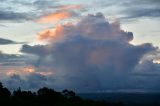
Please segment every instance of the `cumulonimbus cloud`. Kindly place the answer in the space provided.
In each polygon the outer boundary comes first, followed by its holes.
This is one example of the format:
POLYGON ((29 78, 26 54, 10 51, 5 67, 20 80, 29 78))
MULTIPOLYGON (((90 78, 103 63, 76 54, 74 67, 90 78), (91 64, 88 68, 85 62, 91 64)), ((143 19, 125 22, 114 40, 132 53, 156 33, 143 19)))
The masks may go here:
POLYGON ((157 49, 149 43, 145 43, 140 45, 133 45, 129 42, 133 40, 133 32, 127 32, 121 29, 120 24, 117 22, 110 23, 107 21, 102 13, 98 13, 95 15, 89 14, 81 19, 78 23, 74 24, 69 24, 61 25, 61 29, 57 32, 58 29, 53 30, 53 32, 47 32, 45 37, 41 40, 49 39, 48 44, 43 46, 39 45, 32 46, 26 45, 23 46, 21 52, 33 54, 39 56, 39 58, 36 64, 37 70, 43 67, 47 68, 54 69, 54 75, 49 78, 53 81, 52 85, 61 88, 68 88, 77 90, 81 91, 94 90, 119 89, 127 89, 135 88, 132 85, 132 79, 130 79, 132 72, 139 63, 141 59, 145 54, 157 49), (61 36, 61 40, 54 37, 56 36, 61 36))

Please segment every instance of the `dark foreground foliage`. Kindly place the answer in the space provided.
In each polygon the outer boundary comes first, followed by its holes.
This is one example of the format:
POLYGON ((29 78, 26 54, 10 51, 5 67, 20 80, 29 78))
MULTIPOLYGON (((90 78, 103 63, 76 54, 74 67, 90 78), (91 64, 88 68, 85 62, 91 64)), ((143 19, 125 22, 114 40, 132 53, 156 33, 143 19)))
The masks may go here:
POLYGON ((52 89, 50 89, 45 87, 40 89, 36 92, 27 91, 23 91, 20 89, 17 90, 12 93, 7 89, 8 88, 3 87, 2 83, 0 83, 0 106, 123 106, 122 103, 108 103, 104 101, 98 101, 88 100, 84 100, 76 95, 73 91, 65 90, 64 90, 61 92, 57 92, 52 89))

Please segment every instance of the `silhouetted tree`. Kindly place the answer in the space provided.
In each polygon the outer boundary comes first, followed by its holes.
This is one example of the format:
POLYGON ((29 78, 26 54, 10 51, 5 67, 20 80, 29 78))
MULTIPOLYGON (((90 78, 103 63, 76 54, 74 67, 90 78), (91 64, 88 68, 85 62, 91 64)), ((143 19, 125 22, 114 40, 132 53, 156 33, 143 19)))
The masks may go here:
POLYGON ((49 89, 45 87, 40 89, 39 89, 37 93, 38 93, 38 98, 40 102, 40 103, 45 104, 57 104, 64 99, 63 95, 60 94, 62 93, 56 92, 52 89, 49 89))
POLYGON ((67 98, 74 98, 75 96, 75 92, 67 90, 68 89, 66 89, 62 91, 62 94, 67 98))
POLYGON ((11 93, 7 88, 3 87, 2 83, 0 81, 0 98, 10 97, 11 93))
POLYGON ((45 87, 40 89, 36 92, 26 91, 22 91, 21 88, 18 89, 14 91, 13 92, 12 96, 10 92, 7 88, 3 87, 2 83, 0 83, 0 106, 123 106, 123 104, 121 103, 108 103, 104 101, 103 102, 90 100, 84 100, 81 98, 77 96, 76 96, 75 92, 67 90, 68 89, 61 91, 63 92, 57 92, 52 89, 47 88, 45 87))
POLYGON ((10 100, 11 93, 7 88, 3 87, 3 85, 0 81, 0 104, 3 105, 8 105, 8 101, 10 100))
POLYGON ((0 83, 0 89, 4 87, 3 86, 1 82, 0 83))

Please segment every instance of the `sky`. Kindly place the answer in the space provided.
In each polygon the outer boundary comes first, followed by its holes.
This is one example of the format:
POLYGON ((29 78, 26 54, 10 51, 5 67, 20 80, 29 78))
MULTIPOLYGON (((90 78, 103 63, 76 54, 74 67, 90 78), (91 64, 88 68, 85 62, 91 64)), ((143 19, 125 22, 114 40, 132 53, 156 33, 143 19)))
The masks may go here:
POLYGON ((6 86, 12 90, 14 90, 20 87, 25 90, 27 89, 34 90, 45 86, 59 90, 65 89, 65 88, 74 90, 78 92, 88 92, 121 91, 159 92, 160 84, 159 86, 160 76, 160 28, 160 1, 158 0, 111 0, 29 0, 0 0, 0 80, 6 86))

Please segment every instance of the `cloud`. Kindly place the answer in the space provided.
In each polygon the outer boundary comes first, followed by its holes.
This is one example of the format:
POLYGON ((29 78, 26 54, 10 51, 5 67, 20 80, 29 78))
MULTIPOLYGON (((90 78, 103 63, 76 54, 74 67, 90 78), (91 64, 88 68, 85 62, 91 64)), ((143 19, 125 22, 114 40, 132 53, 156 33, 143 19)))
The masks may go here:
MULTIPOLYGON (((21 72, 21 75, 26 74, 27 74, 27 67, 31 66, 30 67, 34 65, 31 65, 31 62, 34 62, 36 59, 36 57, 32 56, 25 55, 15 54, 7 54, 0 52, 0 73, 1 79, 7 75, 18 74, 16 73, 20 74, 21 72)), ((28 68, 28 74, 29 72, 30 70, 31 72, 31 69, 29 70, 28 68)))
POLYGON ((82 8, 82 6, 80 5, 61 5, 63 6, 59 6, 55 7, 56 11, 53 13, 42 17, 37 21, 40 23, 48 23, 55 22, 55 23, 65 19, 68 19, 77 15, 75 11, 72 10, 78 10, 82 8))
POLYGON ((4 45, 13 44, 24 44, 26 42, 19 42, 13 41, 8 39, 0 38, 0 45, 4 45))
POLYGON ((131 81, 129 82, 133 84, 131 85, 130 85, 132 89, 140 89, 141 91, 150 92, 150 91, 153 92, 159 92, 159 88, 160 88, 159 84, 158 84, 160 80, 159 75, 160 77, 160 64, 155 63, 154 64, 152 60, 148 60, 144 61, 136 66, 132 74, 129 79, 131 81))
POLYGON ((5 85, 10 89, 12 90, 16 90, 17 88, 21 87, 21 89, 26 90, 30 89, 31 90, 37 90, 39 88, 43 88, 41 87, 47 86, 47 78, 44 76, 40 74, 32 74, 28 75, 24 78, 23 78, 19 75, 14 74, 14 75, 8 77, 7 80, 4 80, 5 85))
POLYGON ((157 8, 151 7, 147 8, 144 8, 146 9, 140 8, 131 8, 127 10, 123 11, 124 13, 125 11, 126 15, 124 18, 127 19, 134 19, 142 17, 149 17, 156 18, 160 17, 160 11, 159 13, 160 9, 160 8, 156 7, 157 8))
MULTIPOLYGON (((48 82, 55 81, 49 86, 54 87, 61 89, 66 88, 73 89, 77 91, 90 91, 105 90, 109 89, 113 90, 120 89, 132 89, 137 88, 142 89, 146 87, 146 89, 149 85, 139 82, 136 86, 135 84, 137 75, 136 77, 132 74, 135 70, 135 69, 139 64, 141 60, 146 54, 158 49, 154 47, 150 43, 146 43, 139 45, 133 45, 129 42, 133 40, 133 32, 127 32, 121 29, 119 22, 114 22, 110 23, 105 19, 104 14, 98 13, 95 15, 90 14, 83 17, 79 22, 75 23, 60 25, 61 28, 57 27, 51 32, 47 31, 46 36, 48 33, 48 37, 44 37, 42 40, 50 39, 47 45, 36 45, 32 46, 26 45, 23 46, 21 51, 24 53, 28 53, 33 54, 39 56, 37 63, 35 63, 35 67, 37 67, 37 70, 41 70, 42 67, 47 70, 54 70, 54 74, 50 77, 48 77, 48 82), (58 39, 54 36, 62 36, 61 39, 58 39), (143 87, 138 85, 143 85, 143 87)), ((153 89, 154 87, 149 86, 153 89)), ((140 77, 138 80, 142 79, 140 77)))
POLYGON ((0 61, 1 63, 10 62, 19 62, 19 60, 23 60, 25 58, 23 56, 14 54, 7 54, 0 52, 0 61))
POLYGON ((31 1, 23 0, 24 1, 16 0, 3 0, 2 2, 1 0, 0 7, 0 21, 12 21, 21 22, 28 21, 32 21, 45 14, 45 13, 49 13, 53 12, 54 9, 53 8, 59 4, 56 4, 56 1, 50 0, 29 0, 31 1))
POLYGON ((102 0, 96 0, 90 4, 89 8, 93 7, 93 4, 95 8, 96 6, 96 10, 100 11, 104 11, 104 13, 107 13, 111 15, 111 16, 115 16, 120 19, 125 21, 127 20, 140 19, 145 17, 146 18, 159 18, 160 16, 160 11, 159 13, 160 8, 160 6, 159 8, 160 2, 157 0, 133 0, 135 1, 129 0, 125 0, 121 1, 115 0, 110 1, 102 0))
POLYGON ((54 38, 54 41, 58 40, 63 39, 64 36, 63 36, 65 32, 64 31, 64 26, 69 26, 68 27, 73 25, 71 24, 65 24, 63 27, 62 25, 58 25, 54 28, 50 29, 46 29, 38 33, 37 40, 42 41, 51 41, 52 39, 52 42, 54 38))
MULTIPOLYGON (((47 0, 32 0, 28 1, 24 0, 24 1, 17 0, 11 1, 13 0, 3 0, 5 1, 1 1, 0 6, 0 21, 12 21, 19 22, 30 21, 34 21, 38 19, 40 17, 46 16, 45 18, 49 18, 49 19, 54 16, 58 16, 58 17, 53 19, 54 21, 56 20, 57 22, 58 18, 59 18, 64 18, 64 15, 67 19, 67 16, 74 15, 76 14, 75 10, 81 10, 79 9, 83 6, 77 5, 65 5, 59 1, 47 0), (59 13, 56 12, 59 11, 61 11, 61 14, 59 13), (63 14, 63 17, 62 17, 63 14)), ((43 20, 44 21, 44 17, 43 20)))
POLYGON ((121 14, 122 14, 125 16, 121 18, 128 19, 133 19, 146 17, 153 18, 158 18, 160 17, 160 13, 159 10, 160 10, 159 6, 160 2, 156 0, 140 0, 142 1, 137 0, 133 1, 126 0, 123 2, 119 3, 120 8, 121 7, 124 7, 120 13, 121 14))
POLYGON ((8 79, 3 81, 7 87, 8 86, 11 90, 14 90, 20 87, 17 85, 20 85, 24 87, 27 87, 23 84, 25 84, 25 80, 22 80, 20 76, 18 75, 14 75, 9 78, 6 78, 8 79))
POLYGON ((69 35, 69 36, 73 36, 79 34, 83 36, 90 37, 94 39, 108 39, 122 40, 126 42, 132 41, 133 40, 133 36, 132 32, 126 32, 120 29, 120 27, 119 22, 110 23, 112 24, 110 26, 109 23, 105 21, 105 17, 100 13, 99 12, 96 16, 92 15, 89 15, 85 17, 76 25, 75 25, 72 23, 68 23, 63 25, 59 25, 52 29, 48 29, 44 30, 43 31, 39 33, 38 38, 41 40, 52 40, 52 41, 57 39, 58 38, 62 38, 69 35), (98 27, 94 27, 92 26, 97 26, 95 25, 99 25, 98 27), (90 22, 92 21, 96 21, 94 23, 90 22), (97 36, 97 33, 99 33, 99 36, 97 36), (95 31, 98 31, 96 34, 95 31), (120 35, 122 36, 119 36, 120 35))
POLYGON ((33 65, 30 64, 34 63, 35 57, 30 55, 25 55, 11 54, 7 54, 0 52, 0 80, 8 87, 12 90, 16 90, 17 88, 22 87, 22 89, 28 90, 29 89, 34 90, 39 88, 45 86, 45 82, 48 87, 47 82, 47 76, 49 76, 53 74, 54 73, 49 70, 41 71, 42 70, 37 71, 33 65))
POLYGON ((30 19, 29 16, 28 17, 26 13, 22 13, 11 11, 7 11, 1 10, 0 13, 0 20, 2 21, 6 21, 4 20, 8 21, 11 20, 16 21, 20 21, 18 22, 25 20, 29 20, 30 19))
POLYGON ((6 76, 15 74, 20 73, 21 73, 20 75, 26 74, 28 74, 22 71, 24 70, 21 70, 22 68, 28 66, 33 66, 31 65, 30 65, 32 60, 34 60, 33 57, 33 56, 28 57, 28 56, 17 54, 7 54, 0 52, 0 78, 1 82, 3 80, 9 80, 7 79, 8 77, 6 76))
POLYGON ((71 13, 66 11, 62 11, 64 12, 56 12, 54 13, 43 17, 38 20, 39 23, 47 23, 54 22, 58 22, 64 19, 70 18, 71 17, 71 13))
POLYGON ((48 54, 48 50, 47 50, 46 46, 40 45, 36 45, 32 47, 32 46, 27 45, 23 45, 23 48, 20 50, 25 53, 25 52, 28 53, 37 55, 42 56, 46 54, 48 54))
POLYGON ((61 10, 65 10, 78 9, 82 9, 83 6, 81 5, 62 5, 64 6, 59 6, 59 8, 57 9, 61 10))
POLYGON ((51 0, 44 0, 46 1, 42 0, 35 0, 33 3, 34 6, 39 10, 45 11, 44 10, 46 11, 48 9, 52 9, 56 7, 57 5, 58 7, 58 3, 57 2, 59 1, 53 0, 55 1, 51 0))
POLYGON ((76 2, 77 4, 70 3, 70 1, 61 1, 55 0, 57 1, 49 0, 32 0, 28 1, 26 0, 22 1, 18 0, 11 1, 13 0, 2 0, 0 4, 0 21, 14 21, 18 22, 34 20, 45 15, 47 15, 55 12, 60 10, 63 11, 61 10, 73 11, 70 13, 74 14, 79 12, 79 10, 82 14, 85 13, 92 12, 93 10, 92 6, 93 7, 97 9, 94 9, 95 12, 100 11, 102 11, 111 15, 112 16, 114 15, 121 19, 135 19, 145 17, 158 18, 159 16, 159 4, 160 4, 158 0, 140 0, 142 1, 136 0, 133 1, 129 0, 125 0, 121 1, 115 0, 110 1, 102 0, 94 0, 91 2, 85 3, 85 1, 78 1, 76 2), (84 7, 87 7, 85 10, 84 7), (71 5, 66 5, 69 4, 71 5), (84 10, 86 11, 81 11, 84 10), (118 7, 118 11, 117 9, 118 7))

